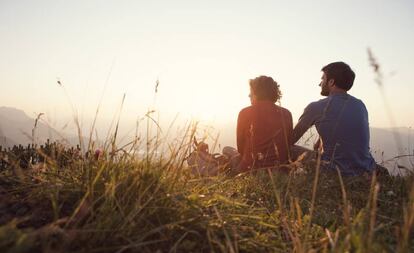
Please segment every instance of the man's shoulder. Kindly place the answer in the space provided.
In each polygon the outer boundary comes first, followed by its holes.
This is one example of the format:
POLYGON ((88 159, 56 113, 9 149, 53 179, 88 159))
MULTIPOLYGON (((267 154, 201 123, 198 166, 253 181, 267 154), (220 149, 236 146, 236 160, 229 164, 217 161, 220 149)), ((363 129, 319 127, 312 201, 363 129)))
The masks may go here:
POLYGON ((362 100, 351 95, 349 95, 350 98, 357 103, 361 103, 360 104, 364 105, 364 102, 362 100))
POLYGON ((363 101, 362 100, 351 95, 349 95, 349 97, 353 104, 358 106, 358 107, 363 109, 361 110, 366 110, 366 107, 363 101))
POLYGON ((321 109, 319 108, 324 108, 325 106, 328 102, 328 98, 329 97, 325 98, 309 103, 306 107, 305 110, 311 111, 321 109))

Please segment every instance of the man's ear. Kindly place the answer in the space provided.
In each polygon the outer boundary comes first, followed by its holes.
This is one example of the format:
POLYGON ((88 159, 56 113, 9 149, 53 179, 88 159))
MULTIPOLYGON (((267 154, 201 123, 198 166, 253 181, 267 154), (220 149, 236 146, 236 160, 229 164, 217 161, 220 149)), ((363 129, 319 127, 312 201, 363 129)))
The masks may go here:
POLYGON ((328 82, 328 86, 334 86, 335 84, 335 80, 333 79, 329 79, 328 82))

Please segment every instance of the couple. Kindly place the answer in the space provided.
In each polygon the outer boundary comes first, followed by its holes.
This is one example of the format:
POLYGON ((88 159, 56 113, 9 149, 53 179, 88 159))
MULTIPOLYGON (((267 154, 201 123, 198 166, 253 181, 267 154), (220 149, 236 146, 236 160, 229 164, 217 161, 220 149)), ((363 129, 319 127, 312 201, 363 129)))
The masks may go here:
POLYGON ((353 70, 345 62, 333 62, 322 68, 323 73, 320 84, 322 96, 326 96, 326 98, 310 103, 307 107, 294 128, 291 113, 286 109, 275 104, 281 97, 279 86, 271 77, 263 76, 250 80, 250 94, 251 106, 245 108, 240 111, 237 124, 237 150, 226 146, 222 152, 231 158, 231 168, 242 173, 253 169, 270 167, 276 168, 295 160, 301 152, 306 152, 305 148, 294 145, 310 127, 315 126, 319 135, 319 139, 314 150, 321 150, 322 170, 333 171, 337 169, 345 176, 358 176, 366 173, 370 174, 376 170, 377 166, 369 150, 369 135, 368 112, 363 102, 347 93, 352 87, 355 77, 353 70))

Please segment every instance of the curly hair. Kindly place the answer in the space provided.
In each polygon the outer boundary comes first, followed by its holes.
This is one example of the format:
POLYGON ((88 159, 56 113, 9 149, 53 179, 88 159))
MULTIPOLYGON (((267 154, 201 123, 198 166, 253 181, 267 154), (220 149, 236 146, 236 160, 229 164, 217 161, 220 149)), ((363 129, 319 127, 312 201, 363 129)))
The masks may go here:
POLYGON ((280 90, 280 87, 277 82, 273 80, 273 78, 266 76, 260 76, 253 79, 249 79, 249 83, 251 90, 254 94, 256 96, 257 100, 264 100, 271 101, 274 103, 278 101, 282 96, 282 94, 280 90))

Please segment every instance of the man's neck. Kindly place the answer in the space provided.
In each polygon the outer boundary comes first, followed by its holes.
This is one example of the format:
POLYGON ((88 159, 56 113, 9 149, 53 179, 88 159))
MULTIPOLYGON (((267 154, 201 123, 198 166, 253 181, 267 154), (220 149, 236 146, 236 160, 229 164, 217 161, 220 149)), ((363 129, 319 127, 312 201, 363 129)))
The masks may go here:
POLYGON ((330 90, 329 96, 330 95, 343 94, 347 94, 347 91, 343 89, 339 88, 335 86, 330 90))

